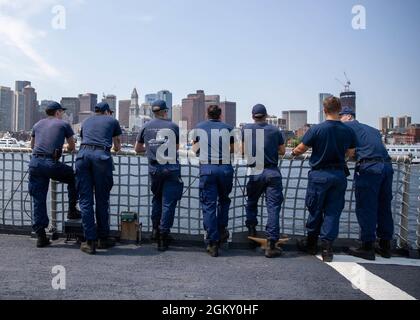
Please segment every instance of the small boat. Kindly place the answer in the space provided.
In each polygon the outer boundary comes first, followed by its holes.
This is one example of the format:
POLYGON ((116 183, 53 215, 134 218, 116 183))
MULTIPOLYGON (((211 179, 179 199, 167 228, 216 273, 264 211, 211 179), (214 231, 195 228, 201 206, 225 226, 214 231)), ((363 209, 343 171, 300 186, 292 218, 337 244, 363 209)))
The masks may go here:
POLYGON ((0 149, 5 148, 21 148, 21 146, 16 139, 11 137, 10 133, 6 133, 3 137, 4 138, 0 138, 0 149))

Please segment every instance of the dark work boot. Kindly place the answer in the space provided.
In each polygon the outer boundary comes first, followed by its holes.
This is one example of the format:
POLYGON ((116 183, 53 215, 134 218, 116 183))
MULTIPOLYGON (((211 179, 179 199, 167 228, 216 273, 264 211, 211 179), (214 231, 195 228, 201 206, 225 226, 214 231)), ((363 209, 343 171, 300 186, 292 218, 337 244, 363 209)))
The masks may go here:
POLYGON ((249 225, 247 226, 248 230, 248 236, 251 237, 257 237, 257 233, 256 226, 254 225, 249 225))
POLYGON ((82 218, 81 216, 81 212, 77 209, 75 208, 68 210, 67 219, 70 220, 78 220, 82 218))
POLYGON ((46 236, 46 233, 44 229, 41 229, 43 230, 37 232, 37 245, 36 243, 37 248, 42 248, 50 245, 51 243, 50 239, 46 236))
POLYGON ((376 246, 376 252, 382 256, 383 258, 387 258, 387 259, 391 258, 391 241, 389 240, 381 240, 383 239, 379 240, 379 244, 377 248, 376 246))
POLYGON ((151 241, 158 241, 160 236, 160 232, 159 227, 153 227, 151 237, 151 241))
POLYGON ((168 234, 164 233, 161 233, 158 242, 158 251, 163 251, 161 252, 168 250, 169 246, 169 239, 168 234))
POLYGON ((265 257, 270 258, 278 257, 282 255, 282 251, 280 248, 276 247, 276 241, 268 239, 267 240, 267 247, 265 253, 265 257))
POLYGON ((105 238, 100 238, 97 243, 97 249, 107 249, 115 246, 116 243, 114 239, 112 238, 107 237, 105 238))
POLYGON ((309 235, 304 239, 298 240, 297 242, 297 246, 298 250, 306 253, 312 255, 316 255, 318 252, 318 237, 316 236, 309 235))
POLYGON ((327 240, 322 240, 321 244, 322 250, 322 257, 324 262, 332 262, 333 260, 333 255, 332 242, 327 240))
POLYGON ((219 249, 218 243, 216 242, 210 242, 207 247, 207 250, 208 254, 212 257, 218 257, 219 253, 218 249, 219 249))
POLYGON ((367 260, 371 260, 371 261, 375 260, 375 256, 374 243, 372 242, 363 242, 359 248, 349 248, 349 252, 348 253, 353 256, 361 258, 367 260))
POLYGON ((226 243, 227 243, 228 240, 230 236, 230 234, 226 227, 222 227, 222 229, 221 227, 219 231, 220 237, 220 242, 221 244, 226 243))
POLYGON ((82 251, 88 254, 93 255, 96 253, 96 241, 92 240, 87 240, 87 241, 82 243, 80 249, 82 251))

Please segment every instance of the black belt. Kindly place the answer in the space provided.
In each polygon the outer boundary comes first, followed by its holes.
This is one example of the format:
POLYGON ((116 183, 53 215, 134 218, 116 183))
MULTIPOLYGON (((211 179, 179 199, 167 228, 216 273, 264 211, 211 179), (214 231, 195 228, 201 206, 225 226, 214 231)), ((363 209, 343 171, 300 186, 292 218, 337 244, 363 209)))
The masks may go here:
POLYGON ((111 151, 111 148, 109 147, 94 145, 83 144, 82 143, 81 148, 84 149, 101 150, 109 152, 111 151))
POLYGON ((32 155, 35 157, 40 158, 48 158, 52 159, 55 157, 51 154, 44 154, 40 153, 36 153, 32 155))
POLYGON ((342 165, 325 165, 327 166, 313 167, 312 170, 343 170, 346 168, 342 165))
MULTIPOLYGON (((269 164, 265 164, 264 167, 264 169, 278 168, 278 165, 269 164)), ((253 166, 247 166, 250 168, 256 168, 256 165, 251 165, 253 166)))
POLYGON ((378 158, 365 158, 367 159, 362 159, 358 161, 358 164, 369 163, 388 163, 392 162, 388 159, 378 158))

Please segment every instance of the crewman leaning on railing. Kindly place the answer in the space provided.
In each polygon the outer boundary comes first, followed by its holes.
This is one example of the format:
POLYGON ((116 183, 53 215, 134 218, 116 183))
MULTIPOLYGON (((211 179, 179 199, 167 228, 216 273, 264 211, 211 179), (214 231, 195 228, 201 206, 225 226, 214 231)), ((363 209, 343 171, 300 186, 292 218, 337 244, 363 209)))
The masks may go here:
POLYGON ((198 155, 200 159, 200 181, 199 185, 200 201, 203 212, 204 226, 206 233, 207 252, 211 256, 216 258, 219 254, 219 245, 227 241, 230 235, 228 231, 229 210, 231 202, 229 195, 233 187, 233 177, 234 171, 231 162, 231 154, 234 153, 234 136, 232 135, 233 127, 221 121, 222 111, 218 105, 210 105, 207 109, 207 118, 209 119, 198 124, 193 132, 193 151, 199 151, 198 155))
POLYGON ((179 127, 168 118, 168 113, 169 109, 164 100, 157 100, 152 105, 152 110, 156 118, 145 124, 141 129, 138 135, 135 150, 138 154, 146 151, 149 163, 149 173, 151 180, 151 190, 153 194, 151 219, 153 227, 152 234, 152 241, 158 241, 158 251, 166 251, 169 246, 169 240, 170 231, 173 226, 177 202, 181 199, 183 190, 183 183, 181 177, 181 171, 178 157, 179 141, 179 127))
POLYGON ((349 253, 354 256, 369 260, 375 260, 375 242, 378 237, 379 240, 376 250, 383 258, 391 258, 391 241, 393 237, 394 227, 391 206, 393 196, 392 195, 393 169, 390 157, 382 141, 381 134, 377 129, 361 123, 355 120, 355 112, 351 109, 345 106, 340 114, 342 121, 353 130, 356 136, 356 155, 357 163, 354 178, 355 184, 356 214, 361 230, 361 239, 362 245, 358 248, 350 248, 349 253))
POLYGON ((95 106, 95 114, 84 121, 82 125, 80 134, 82 139, 81 146, 76 159, 76 179, 77 185, 80 195, 80 205, 83 227, 86 241, 82 243, 80 249, 84 252, 90 254, 96 254, 96 248, 101 249, 106 249, 112 247, 115 243, 113 239, 109 238, 110 227, 109 224, 109 208, 110 192, 113 186, 113 174, 114 166, 111 151, 112 145, 117 153, 121 147, 120 137, 122 131, 118 121, 111 116, 112 112, 108 104, 103 102, 95 106), (95 225, 95 215, 96 219, 97 228, 95 225), (94 202, 96 206, 94 211, 94 202))
POLYGON ((302 251, 316 255, 318 238, 321 238, 323 262, 331 262, 333 258, 332 243, 338 237, 340 217, 345 204, 345 193, 347 186, 346 170, 347 166, 345 160, 347 154, 351 153, 356 146, 356 138, 354 132, 340 121, 341 101, 335 97, 331 97, 324 100, 324 111, 327 120, 321 124, 311 127, 302 139, 302 143, 292 151, 292 155, 300 155, 304 153, 311 147, 312 151, 310 162, 311 170, 308 176, 308 184, 306 198, 306 205, 309 211, 309 216, 306 224, 307 238, 298 242, 298 248, 302 251))
POLYGON ((65 138, 67 141, 67 151, 73 151, 75 147, 74 133, 70 125, 62 119, 65 109, 58 102, 52 102, 46 108, 46 113, 48 117, 35 124, 32 131, 31 148, 33 152, 29 165, 29 192, 32 197, 34 206, 34 216, 33 229, 37 236, 37 247, 43 247, 47 246, 51 243, 45 231, 49 224, 46 203, 50 179, 68 184, 69 211, 67 215, 68 219, 80 219, 80 212, 76 209, 77 199, 77 193, 75 185, 75 175, 72 167, 64 164, 59 161, 61 157, 65 138))
POLYGON ((278 166, 279 160, 279 154, 284 156, 285 152, 284 140, 281 131, 276 127, 266 122, 267 115, 267 111, 264 105, 258 104, 253 107, 252 112, 254 123, 243 126, 242 143, 243 141, 243 154, 252 152, 251 158, 256 161, 248 162, 248 173, 249 179, 247 184, 246 223, 249 236, 253 237, 257 237, 256 227, 258 223, 258 202, 261 196, 265 194, 267 206, 268 218, 266 229, 267 235, 267 248, 264 255, 268 258, 272 258, 281 255, 282 251, 275 245, 279 239, 280 227, 280 212, 282 203, 284 199, 283 195, 282 178, 280 170, 278 166), (259 164, 257 160, 257 153, 262 153, 263 163, 259 164), (263 135, 258 135, 258 131, 263 132, 263 135))

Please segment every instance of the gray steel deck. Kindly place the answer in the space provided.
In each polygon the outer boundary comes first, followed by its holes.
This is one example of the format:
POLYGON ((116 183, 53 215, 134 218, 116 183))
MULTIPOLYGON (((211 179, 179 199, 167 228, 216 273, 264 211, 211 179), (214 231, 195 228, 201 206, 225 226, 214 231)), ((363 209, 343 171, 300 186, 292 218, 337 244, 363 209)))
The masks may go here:
MULTIPOLYGON (((95 257, 83 254, 75 243, 66 243, 62 240, 55 241, 51 247, 40 249, 35 249, 35 241, 28 236, 0 235, 0 299, 105 299, 109 300, 130 299, 174 300, 193 299, 257 299, 277 300, 282 299, 348 299, 355 300, 372 298, 360 290, 354 289, 348 280, 330 266, 313 257, 301 255, 293 251, 286 251, 284 257, 273 259, 266 259, 259 250, 240 250, 232 249, 222 250, 220 258, 211 258, 200 248, 184 248, 176 247, 164 253, 158 252, 154 245, 120 245, 107 251, 99 251, 95 257), (56 264, 66 267, 66 290, 53 290, 51 283, 53 276, 52 269, 56 264)), ((367 264, 366 268, 415 298, 420 300, 420 266, 400 266, 376 264, 367 264)))

